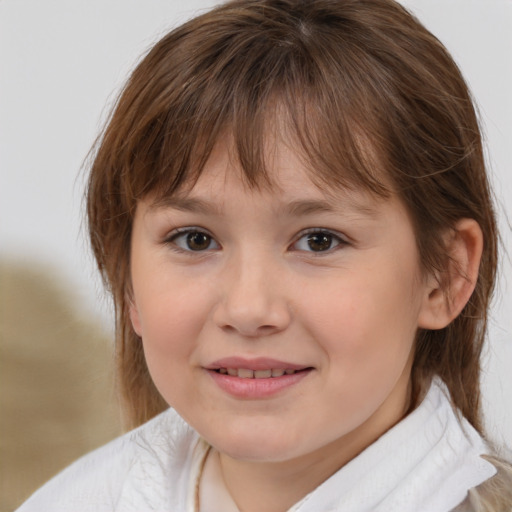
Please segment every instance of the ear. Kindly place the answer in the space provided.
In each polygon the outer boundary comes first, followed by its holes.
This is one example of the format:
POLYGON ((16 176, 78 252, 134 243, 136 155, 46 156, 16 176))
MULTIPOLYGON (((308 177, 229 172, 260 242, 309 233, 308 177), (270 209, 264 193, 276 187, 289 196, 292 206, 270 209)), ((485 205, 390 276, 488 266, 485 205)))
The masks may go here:
POLYGON ((132 326, 136 334, 140 337, 142 336, 142 333, 140 317, 138 309, 136 305, 133 297, 128 296, 126 299, 128 307, 129 314, 132 326))
POLYGON ((483 246, 483 235, 479 224, 473 219, 462 219, 446 234, 445 243, 448 256, 447 270, 441 276, 433 275, 428 278, 427 287, 418 322, 420 328, 433 330, 444 328, 458 316, 468 301, 476 285, 483 246))

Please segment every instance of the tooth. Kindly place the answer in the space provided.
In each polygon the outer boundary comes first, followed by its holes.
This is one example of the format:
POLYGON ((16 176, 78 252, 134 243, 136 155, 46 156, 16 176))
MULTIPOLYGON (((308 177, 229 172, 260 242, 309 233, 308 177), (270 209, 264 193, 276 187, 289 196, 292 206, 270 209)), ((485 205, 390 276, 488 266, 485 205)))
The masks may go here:
POLYGON ((238 371, 236 369, 228 368, 227 371, 228 375, 232 376, 236 376, 238 375, 238 371))
POLYGON ((254 378, 254 371, 250 369, 245 369, 242 368, 238 369, 238 377, 241 378, 247 379, 248 378, 254 378))
POLYGON ((295 370, 291 369, 286 369, 285 372, 288 375, 294 374, 295 372, 295 370))
POLYGON ((284 375, 285 371, 284 369, 272 369, 271 372, 271 376, 274 377, 279 377, 283 375, 284 375))
POLYGON ((226 368, 220 368, 219 371, 220 374, 227 374, 228 372, 226 368))
POLYGON ((254 371, 254 377, 257 378, 270 378, 272 375, 272 370, 270 369, 266 370, 260 370, 254 371))

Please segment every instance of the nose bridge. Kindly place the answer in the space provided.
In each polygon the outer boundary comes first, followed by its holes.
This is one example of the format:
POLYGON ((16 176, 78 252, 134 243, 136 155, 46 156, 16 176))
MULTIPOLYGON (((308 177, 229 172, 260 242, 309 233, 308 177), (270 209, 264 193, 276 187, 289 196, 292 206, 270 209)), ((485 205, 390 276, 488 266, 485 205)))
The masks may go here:
POLYGON ((234 254, 226 262, 221 281, 222 285, 222 297, 216 313, 217 324, 224 329, 234 330, 245 336, 259 336, 276 332, 285 329, 290 320, 290 312, 283 280, 283 270, 276 259, 267 249, 253 248, 241 249, 234 254))

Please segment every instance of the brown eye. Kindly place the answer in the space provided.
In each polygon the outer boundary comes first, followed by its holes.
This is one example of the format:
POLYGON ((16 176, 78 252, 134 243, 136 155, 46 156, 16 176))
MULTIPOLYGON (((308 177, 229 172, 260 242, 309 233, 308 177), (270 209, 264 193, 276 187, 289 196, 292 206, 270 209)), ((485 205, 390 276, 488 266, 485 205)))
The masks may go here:
POLYGON ((344 246, 349 244, 342 236, 327 230, 317 229, 311 229, 303 233, 291 247, 292 250, 314 253, 330 252, 343 247, 344 246))
POLYGON ((334 239, 333 235, 326 233, 315 233, 307 236, 307 244, 311 251, 319 252, 328 250, 332 248, 333 243, 334 239))
POLYGON ((200 251, 208 249, 210 245, 212 240, 210 236, 205 233, 199 232, 192 232, 187 234, 186 240, 187 246, 190 250, 195 251, 200 251))
POLYGON ((198 252, 210 250, 216 250, 220 248, 219 244, 215 241, 213 237, 207 233, 196 229, 183 229, 172 236, 169 240, 170 243, 183 251, 194 252, 198 252))

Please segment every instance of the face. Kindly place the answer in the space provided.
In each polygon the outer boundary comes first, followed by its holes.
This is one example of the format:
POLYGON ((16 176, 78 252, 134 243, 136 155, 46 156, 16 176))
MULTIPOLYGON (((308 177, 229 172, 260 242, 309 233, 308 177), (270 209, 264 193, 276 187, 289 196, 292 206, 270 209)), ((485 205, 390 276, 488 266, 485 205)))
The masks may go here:
POLYGON ((381 202, 363 192, 318 189, 311 181, 302 163, 288 147, 277 145, 270 169, 275 182, 271 190, 250 188, 241 181, 239 169, 230 161, 227 148, 219 145, 210 157, 203 174, 191 190, 157 203, 142 200, 138 205, 133 226, 131 264, 133 292, 130 314, 135 331, 141 336, 150 373, 161 394, 206 440, 230 458, 254 461, 287 461, 300 457, 324 456, 335 451, 357 454, 402 417, 408 405, 408 393, 414 340, 429 294, 422 275, 412 225, 404 208, 395 197, 381 202))

